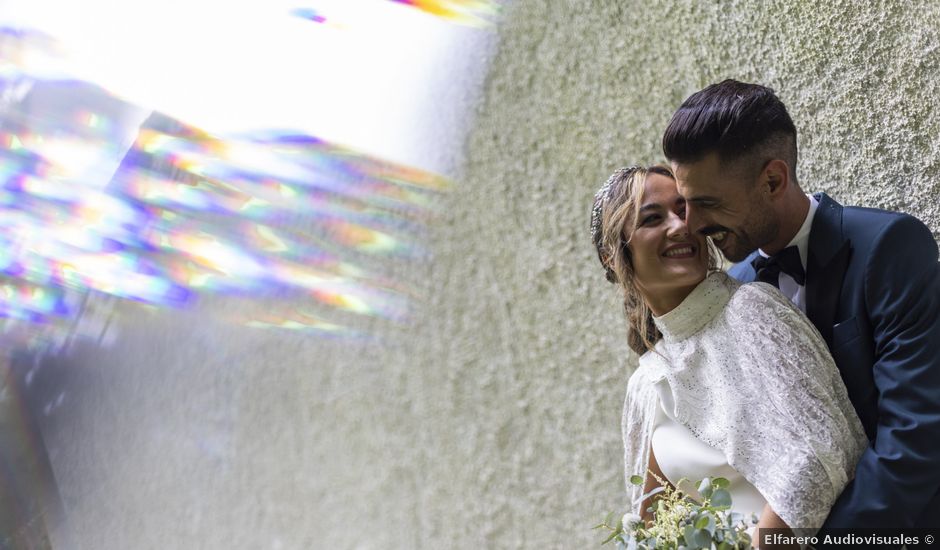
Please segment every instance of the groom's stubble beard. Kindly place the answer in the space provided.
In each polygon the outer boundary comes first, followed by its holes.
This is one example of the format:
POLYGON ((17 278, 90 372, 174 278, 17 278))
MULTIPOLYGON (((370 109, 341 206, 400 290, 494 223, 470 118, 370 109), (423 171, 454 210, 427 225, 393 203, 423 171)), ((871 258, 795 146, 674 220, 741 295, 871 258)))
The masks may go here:
POLYGON ((737 229, 731 229, 726 240, 725 246, 719 246, 719 250, 728 261, 735 263, 741 262, 758 249, 772 242, 776 237, 779 231, 779 223, 776 217, 770 212, 765 210, 762 212, 755 208, 741 226, 737 229))
POLYGON ((728 229, 730 239, 726 237, 726 247, 718 247, 727 260, 734 263, 741 262, 758 249, 765 247, 776 240, 779 233, 780 225, 778 214, 769 200, 759 192, 758 181, 753 181, 745 184, 747 188, 747 201, 748 205, 744 218, 732 229, 728 229))

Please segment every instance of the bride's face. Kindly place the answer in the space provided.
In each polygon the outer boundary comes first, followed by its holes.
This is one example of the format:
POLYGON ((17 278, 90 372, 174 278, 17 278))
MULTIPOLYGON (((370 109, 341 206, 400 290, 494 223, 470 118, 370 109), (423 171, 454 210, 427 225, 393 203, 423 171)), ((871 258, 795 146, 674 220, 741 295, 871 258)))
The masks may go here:
POLYGON ((678 193, 675 181, 664 175, 651 173, 646 178, 643 197, 638 214, 638 223, 629 240, 636 285, 655 315, 661 315, 676 307, 707 274, 708 250, 703 236, 690 233, 685 221, 685 201, 678 193))

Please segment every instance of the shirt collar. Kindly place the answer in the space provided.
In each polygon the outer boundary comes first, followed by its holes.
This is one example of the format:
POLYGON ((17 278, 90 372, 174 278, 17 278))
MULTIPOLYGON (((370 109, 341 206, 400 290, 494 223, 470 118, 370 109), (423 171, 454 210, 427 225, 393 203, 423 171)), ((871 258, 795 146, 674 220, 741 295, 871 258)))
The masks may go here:
POLYGON ((653 320, 658 330, 662 333, 664 342, 681 341, 693 335, 705 327, 724 307, 730 298, 733 285, 729 276, 723 272, 719 271, 708 274, 704 280, 695 287, 679 306, 659 317, 654 316, 653 320))
MULTIPOLYGON (((797 246, 799 252, 802 265, 805 271, 807 266, 808 248, 809 237, 814 217, 818 207, 818 201, 812 194, 806 194, 810 202, 808 211, 804 220, 798 231, 788 244, 787 247, 792 246, 797 246)), ((770 256, 759 248, 758 253, 764 257, 770 256)))

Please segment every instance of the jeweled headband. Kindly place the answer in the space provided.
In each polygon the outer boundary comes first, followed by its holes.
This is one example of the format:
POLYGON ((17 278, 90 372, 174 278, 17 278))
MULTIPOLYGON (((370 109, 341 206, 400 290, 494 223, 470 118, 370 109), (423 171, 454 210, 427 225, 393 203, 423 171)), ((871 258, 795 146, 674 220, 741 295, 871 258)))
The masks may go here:
POLYGON ((612 185, 617 179, 624 178, 641 168, 638 164, 628 167, 623 167, 616 170, 613 173, 595 194, 591 220, 591 234, 592 240, 597 246, 599 243, 599 234, 601 222, 601 215, 604 205, 608 199, 612 185))

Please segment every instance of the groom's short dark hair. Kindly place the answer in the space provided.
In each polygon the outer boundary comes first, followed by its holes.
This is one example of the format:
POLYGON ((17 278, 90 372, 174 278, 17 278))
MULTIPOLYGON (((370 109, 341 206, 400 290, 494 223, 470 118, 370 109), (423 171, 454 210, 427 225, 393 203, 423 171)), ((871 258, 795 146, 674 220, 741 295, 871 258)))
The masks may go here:
POLYGON ((723 163, 753 156, 755 161, 765 161, 768 154, 786 160, 794 179, 797 154, 795 125, 783 104, 771 88, 728 79, 707 87, 687 98, 673 116, 664 134, 663 149, 666 158, 673 162, 684 163, 696 162, 712 152, 717 152, 719 160, 723 163))

